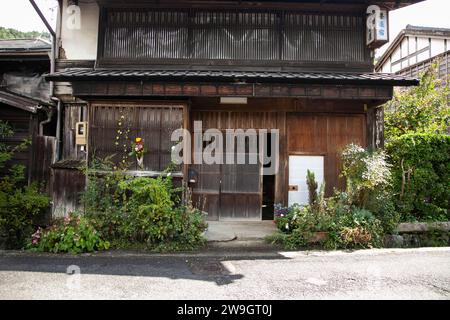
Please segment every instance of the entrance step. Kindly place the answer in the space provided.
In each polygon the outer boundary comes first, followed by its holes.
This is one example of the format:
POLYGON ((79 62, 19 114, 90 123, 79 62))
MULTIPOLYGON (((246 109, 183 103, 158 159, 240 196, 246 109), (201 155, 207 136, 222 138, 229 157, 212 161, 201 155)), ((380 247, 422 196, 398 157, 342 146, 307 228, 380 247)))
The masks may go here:
POLYGON ((276 231, 276 227, 273 221, 266 220, 268 221, 208 221, 208 228, 205 234, 205 236, 208 242, 221 242, 249 240, 263 240, 267 236, 275 232, 276 231))

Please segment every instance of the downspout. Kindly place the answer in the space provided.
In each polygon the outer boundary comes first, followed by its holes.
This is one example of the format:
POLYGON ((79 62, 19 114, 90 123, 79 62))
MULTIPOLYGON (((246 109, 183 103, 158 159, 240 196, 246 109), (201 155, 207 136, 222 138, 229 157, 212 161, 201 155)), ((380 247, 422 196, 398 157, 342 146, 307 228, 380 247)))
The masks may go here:
POLYGON ((42 136, 44 135, 44 125, 50 123, 53 115, 53 109, 51 109, 47 111, 47 119, 40 122, 39 125, 39 135, 42 136))
MULTIPOLYGON (((35 0, 29 0, 31 4, 39 16, 51 35, 52 39, 51 49, 50 66, 50 74, 53 74, 55 71, 56 49, 57 49, 56 40, 56 32, 52 28, 36 3, 35 0)), ((50 80, 50 96, 52 100, 57 102, 57 115, 56 138, 57 142, 56 151, 56 161, 59 161, 61 158, 61 146, 60 148, 61 140, 61 115, 62 103, 60 99, 54 96, 54 82, 50 80)), ((43 125, 51 121, 52 111, 47 120, 42 121, 40 124, 40 134, 43 133, 43 125)), ((60 1, 57 2, 60 4, 60 1)))
POLYGON ((61 160, 61 127, 62 103, 60 99, 56 97, 52 97, 51 99, 57 102, 57 116, 56 135, 57 144, 56 147, 56 162, 60 160, 61 160))

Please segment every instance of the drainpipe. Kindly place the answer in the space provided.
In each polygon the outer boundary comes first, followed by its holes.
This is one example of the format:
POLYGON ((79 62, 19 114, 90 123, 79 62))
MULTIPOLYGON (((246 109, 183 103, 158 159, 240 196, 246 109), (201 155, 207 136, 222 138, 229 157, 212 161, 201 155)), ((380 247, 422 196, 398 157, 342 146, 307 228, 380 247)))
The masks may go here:
POLYGON ((47 111, 47 119, 40 122, 39 125, 39 135, 43 136, 44 126, 44 125, 50 123, 53 115, 53 109, 51 109, 47 111))
POLYGON ((56 159, 54 160, 58 161, 61 160, 61 129, 62 103, 60 99, 56 97, 51 97, 52 100, 57 102, 57 117, 56 136, 57 143, 56 148, 56 159))

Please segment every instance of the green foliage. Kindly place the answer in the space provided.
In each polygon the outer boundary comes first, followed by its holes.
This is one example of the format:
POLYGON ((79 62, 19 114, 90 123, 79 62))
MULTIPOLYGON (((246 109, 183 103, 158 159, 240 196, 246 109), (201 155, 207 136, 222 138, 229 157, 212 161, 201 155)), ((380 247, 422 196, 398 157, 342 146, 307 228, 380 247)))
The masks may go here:
POLYGON ((450 136, 446 135, 426 134, 407 134, 394 139, 386 145, 392 165, 393 181, 397 203, 397 209, 402 215, 402 220, 409 221, 413 220, 424 221, 450 220, 450 136))
POLYGON ((206 228, 203 213, 189 205, 180 205, 179 193, 180 189, 174 187, 169 169, 156 178, 138 177, 127 176, 122 170, 112 170, 107 162, 94 162, 95 169, 91 168, 86 172, 89 180, 88 188, 82 197, 87 216, 95 220, 96 226, 103 236, 116 246, 121 247, 138 244, 144 244, 148 248, 158 251, 190 250, 196 248, 204 243, 203 233, 206 228), (104 168, 108 168, 104 174, 100 174, 104 168))
POLYGON ((32 250, 41 252, 64 253, 70 253, 74 254, 104 250, 108 249, 110 245, 108 241, 104 241, 101 237, 99 232, 96 231, 91 220, 79 214, 70 214, 69 216, 63 219, 56 220, 50 227, 44 230, 39 228, 32 236, 31 242, 28 244, 28 248, 32 250))
MULTIPOLYGON (((29 186, 25 185, 26 181, 25 176, 25 167, 18 165, 13 165, 9 170, 9 174, 0 178, 0 238, 3 238, 4 246, 9 249, 24 247, 27 237, 33 232, 33 224, 34 218, 43 213, 49 206, 50 201, 48 197, 40 193, 37 185, 33 184, 29 186)), ((10 160, 15 152, 25 147, 29 144, 25 142, 16 147, 10 147, 5 144, 0 143, 0 168, 5 168, 6 163, 10 160)), ((0 138, 9 137, 14 134, 6 122, 0 121, 0 138)))
POLYGON ((366 208, 367 204, 370 200, 371 196, 380 190, 384 190, 390 184, 390 167, 386 159, 386 155, 381 151, 368 151, 357 145, 351 144, 346 147, 342 153, 343 169, 342 174, 345 176, 347 185, 347 192, 350 197, 350 202, 359 207, 366 208))
POLYGON ((50 40, 50 34, 46 32, 30 31, 32 32, 23 32, 15 29, 9 28, 0 27, 0 39, 29 39, 44 38, 48 40, 50 40))
POLYGON ((309 203, 309 205, 313 206, 317 204, 318 198, 318 194, 317 190, 318 188, 318 184, 316 180, 315 179, 315 175, 313 171, 307 170, 307 174, 306 181, 308 189, 309 199, 308 197, 309 203))
POLYGON ((440 80, 436 79, 435 73, 436 65, 433 65, 428 71, 421 75, 420 85, 397 93, 393 99, 385 105, 385 137, 388 142, 393 139, 405 134, 416 133, 426 133, 445 134, 450 124, 450 109, 448 106, 448 97, 450 93, 450 88, 442 84, 440 80))
POLYGON ((350 145, 345 148, 342 155, 344 166, 343 174, 347 182, 346 192, 336 191, 334 197, 324 198, 324 184, 317 195, 317 184, 313 175, 309 171, 307 177, 308 185, 314 201, 310 202, 307 206, 294 205, 288 208, 276 206, 276 222, 279 232, 266 240, 274 243, 281 244, 287 249, 296 249, 309 246, 320 246, 327 249, 348 248, 368 248, 381 246, 384 234, 391 231, 397 226, 399 218, 395 210, 390 194, 390 173, 385 154, 379 151, 372 152, 355 145, 350 145))

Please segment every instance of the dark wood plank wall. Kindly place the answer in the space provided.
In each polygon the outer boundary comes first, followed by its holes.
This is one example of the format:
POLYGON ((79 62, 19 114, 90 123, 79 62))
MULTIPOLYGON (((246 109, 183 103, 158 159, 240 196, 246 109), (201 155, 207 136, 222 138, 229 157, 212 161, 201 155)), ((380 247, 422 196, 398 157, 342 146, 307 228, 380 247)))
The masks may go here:
POLYGON ((46 192, 46 193, 50 193, 51 189, 51 165, 55 162, 56 156, 56 138, 49 136, 34 136, 32 140, 32 144, 30 174, 30 178, 31 182, 35 182, 39 184, 42 190, 46 192))
POLYGON ((176 64, 225 65, 284 65, 308 64, 318 68, 327 68, 338 62, 344 68, 368 69, 371 65, 370 51, 365 45, 365 15, 361 12, 344 14, 319 12, 309 13, 292 10, 274 9, 218 10, 201 6, 194 9, 165 9, 161 7, 157 9, 145 8, 104 8, 101 14, 98 60, 100 65, 119 64, 127 64, 144 65, 149 62, 163 65, 172 63, 176 64))
POLYGON ((76 140, 75 142, 76 134, 76 123, 87 120, 87 108, 85 104, 64 104, 64 110, 62 144, 62 159, 76 159, 78 160, 85 159, 86 153, 82 151, 80 147, 76 145, 76 140))
POLYGON ((52 186, 53 213, 52 218, 59 218, 67 216, 68 214, 79 210, 84 210, 80 203, 80 198, 81 194, 85 189, 85 185, 86 179, 84 174, 81 170, 64 168, 55 168, 51 170, 53 171, 51 182, 52 186))
MULTIPOLYGON (((194 98, 191 104, 191 125, 194 120, 203 120, 203 129, 212 128, 224 129, 229 128, 262 128, 267 129, 272 128, 280 130, 280 166, 275 181, 275 203, 287 204, 288 188, 288 154, 325 154, 325 176, 327 183, 327 194, 331 195, 334 187, 343 187, 343 181, 339 177, 341 166, 339 154, 343 147, 352 142, 367 146, 366 116, 363 101, 345 101, 278 99, 249 99, 247 105, 221 105, 216 98, 194 98)), ((218 178, 220 171, 220 166, 195 166, 199 172, 199 179, 205 178, 194 190, 194 197, 197 202, 203 204, 205 211, 211 212, 211 219, 217 219, 220 205, 219 192, 220 186, 218 178), (204 193, 202 189, 209 190, 204 193)))
MULTIPOLYGON (((219 211, 221 220, 230 219, 238 220, 241 219, 253 219, 260 220, 262 199, 261 196, 261 178, 259 175, 259 166, 255 165, 194 165, 191 167, 198 171, 199 177, 199 183, 193 188, 194 203, 200 203, 204 202, 204 210, 209 213, 209 219, 213 220, 218 219, 219 211)), ((278 122, 279 118, 276 112, 236 111, 203 111, 193 110, 191 114, 191 128, 194 121, 202 121, 203 130, 213 128, 221 130, 230 129, 277 129, 280 125, 278 122)))
POLYGON ((288 155, 322 155, 325 157, 324 168, 327 195, 332 195, 333 188, 345 188, 345 181, 340 176, 342 165, 340 155, 344 147, 350 143, 355 143, 364 147, 366 146, 366 135, 365 114, 328 114, 311 114, 289 113, 287 119, 288 155))
MULTIPOLYGON (((37 134, 38 126, 38 120, 37 115, 31 113, 5 104, 0 103, 0 119, 9 123, 15 134, 9 138, 5 138, 0 141, 12 147, 17 146, 26 140, 31 140, 32 137, 37 134)), ((28 147, 15 153, 13 157, 9 163, 0 173, 2 175, 8 172, 10 166, 16 164, 25 166, 26 170, 25 174, 28 180, 30 174, 31 156, 32 148, 28 147)))
POLYGON ((122 102, 116 102, 92 103, 89 107, 89 157, 105 158, 114 155, 113 160, 117 163, 128 158, 130 169, 134 170, 138 169, 136 160, 131 156, 127 156, 135 137, 141 137, 144 141, 147 152, 144 156, 144 162, 145 170, 154 171, 163 171, 171 163, 171 147, 174 143, 170 141, 171 135, 174 130, 183 127, 183 115, 184 105, 174 103, 122 102))
POLYGON ((384 146, 384 109, 381 107, 375 107, 368 109, 366 118, 367 122, 367 146, 372 149, 383 148, 384 146))

